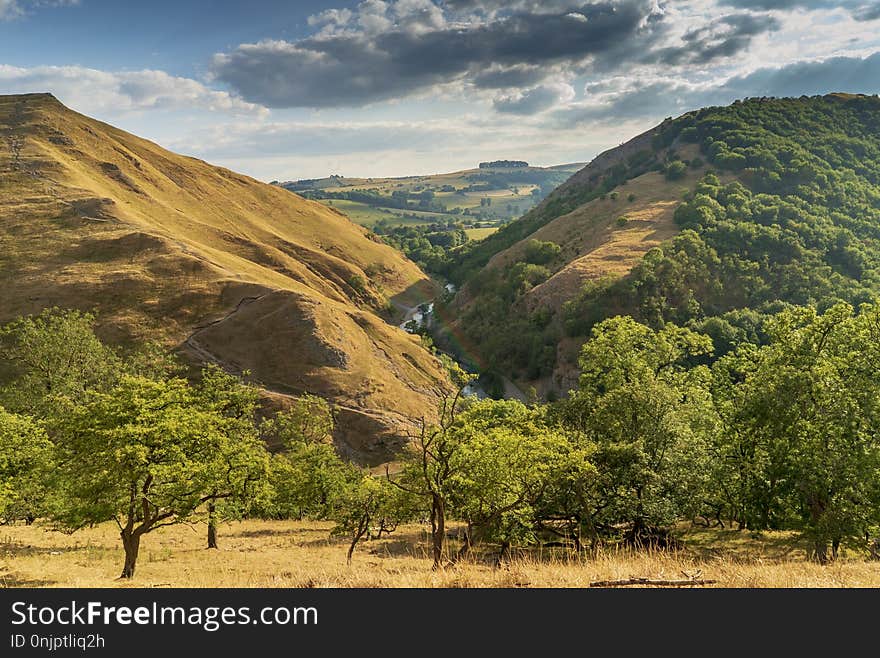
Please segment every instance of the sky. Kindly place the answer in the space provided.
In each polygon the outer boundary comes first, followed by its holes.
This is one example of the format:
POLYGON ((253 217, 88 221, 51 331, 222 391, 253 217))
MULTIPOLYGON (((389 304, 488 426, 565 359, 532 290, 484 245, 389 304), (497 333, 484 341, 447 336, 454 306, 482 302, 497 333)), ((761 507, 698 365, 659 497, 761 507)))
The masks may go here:
POLYGON ((833 92, 880 94, 880 0, 369 0, 359 1, 209 0, 0 0, 0 93, 51 92, 69 107, 184 153, 269 181, 317 177, 422 175, 470 168, 484 160, 517 159, 540 165, 585 162, 671 116, 708 105, 718 105, 753 96, 795 96, 833 92))

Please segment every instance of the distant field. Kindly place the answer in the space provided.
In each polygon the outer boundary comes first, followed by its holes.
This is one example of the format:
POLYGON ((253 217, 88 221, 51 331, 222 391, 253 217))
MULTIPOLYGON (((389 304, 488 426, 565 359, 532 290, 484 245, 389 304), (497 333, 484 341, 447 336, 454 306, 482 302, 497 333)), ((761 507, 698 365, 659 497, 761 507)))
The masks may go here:
POLYGON ((244 521, 219 526, 219 550, 204 549, 205 526, 173 526, 144 536, 135 577, 128 583, 117 580, 123 559, 116 526, 108 523, 67 536, 38 524, 0 527, 0 587, 510 587, 588 587, 592 581, 638 577, 678 580, 700 572, 700 578, 717 581, 715 587, 880 587, 880 564, 847 555, 828 567, 805 561, 802 543, 789 533, 776 532, 757 535, 744 531, 684 528, 681 535, 684 548, 676 552, 601 551, 592 555, 551 548, 516 553, 501 569, 494 566, 494 553, 485 552, 454 567, 432 572, 426 528, 408 525, 385 539, 364 542, 357 547, 351 567, 346 566, 346 540, 330 537, 331 524, 318 522, 244 521))
POLYGON ((475 169, 429 176, 415 176, 399 178, 349 178, 333 176, 327 178, 280 183, 286 188, 338 209, 363 226, 371 227, 384 218, 390 226, 411 225, 434 222, 438 220, 459 222, 464 224, 479 223, 501 224, 521 216, 533 207, 543 196, 584 166, 578 163, 547 168, 531 167, 520 170, 502 169, 475 169), (370 203, 339 197, 351 193, 358 194, 366 193, 391 200, 393 195, 407 195, 411 207, 403 208, 394 204, 370 203), (430 193, 434 208, 419 208, 419 194, 430 193))
POLYGON ((494 227, 492 228, 482 228, 470 229, 464 230, 470 240, 479 240, 484 238, 496 232, 499 229, 494 227))
POLYGON ((327 206, 335 208, 345 214, 353 221, 361 226, 372 227, 377 222, 383 219, 387 219, 391 225, 409 225, 428 224, 440 219, 445 219, 447 215, 443 214, 380 208, 363 203, 344 199, 318 200, 327 206), (417 219, 400 216, 404 213, 417 215, 417 219))

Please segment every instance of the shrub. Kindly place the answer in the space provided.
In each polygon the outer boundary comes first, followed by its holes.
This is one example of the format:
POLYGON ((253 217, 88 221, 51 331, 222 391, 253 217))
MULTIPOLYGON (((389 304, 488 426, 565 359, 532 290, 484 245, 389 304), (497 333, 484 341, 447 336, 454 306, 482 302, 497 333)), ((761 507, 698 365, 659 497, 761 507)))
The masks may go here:
POLYGON ((542 241, 533 239, 528 242, 525 249, 525 259, 528 263, 536 265, 543 265, 549 263, 559 256, 561 249, 559 245, 551 241, 542 241))
POLYGON ((664 171, 666 179, 670 181, 679 180, 684 177, 687 167, 683 161, 675 161, 667 165, 664 171))

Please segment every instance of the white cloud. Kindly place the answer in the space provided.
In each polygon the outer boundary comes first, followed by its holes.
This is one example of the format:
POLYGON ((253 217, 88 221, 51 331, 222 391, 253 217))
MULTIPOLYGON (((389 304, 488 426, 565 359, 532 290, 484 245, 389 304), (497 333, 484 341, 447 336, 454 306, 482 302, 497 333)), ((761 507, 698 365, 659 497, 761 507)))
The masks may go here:
POLYGON ((26 68, 0 65, 0 93, 50 92, 67 104, 87 113, 108 113, 115 114, 152 109, 197 109, 229 113, 264 114, 268 111, 257 105, 243 101, 224 91, 214 90, 193 79, 172 76, 162 71, 150 70, 111 72, 75 66, 42 66, 26 68))
POLYGON ((43 8, 52 8, 70 6, 76 6, 80 4, 80 0, 0 0, 0 21, 6 21, 20 18, 28 14, 29 10, 43 8))
POLYGON ((23 10, 16 0, 0 0, 0 20, 11 20, 23 15, 23 10))

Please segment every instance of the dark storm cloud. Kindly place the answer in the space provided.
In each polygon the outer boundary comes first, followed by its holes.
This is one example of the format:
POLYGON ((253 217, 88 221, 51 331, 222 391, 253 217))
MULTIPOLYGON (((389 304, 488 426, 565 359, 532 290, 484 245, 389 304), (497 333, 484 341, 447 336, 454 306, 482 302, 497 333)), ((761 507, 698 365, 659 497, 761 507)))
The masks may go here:
POLYGON ((721 18, 709 24, 690 30, 682 37, 683 46, 661 48, 646 54, 644 61, 655 61, 670 65, 689 63, 704 64, 720 58, 731 57, 748 49, 754 37, 763 33, 780 29, 781 23, 774 17, 764 14, 733 14, 721 18))
POLYGON ((839 57, 819 62, 799 62, 779 68, 765 68, 743 76, 734 77, 716 86, 698 87, 674 80, 657 81, 633 86, 615 93, 606 93, 599 102, 554 112, 554 119, 559 127, 570 127, 593 121, 610 121, 644 119, 660 119, 666 116, 674 116, 703 106, 728 104, 737 99, 760 96, 773 96, 778 97, 825 94, 835 92, 874 94, 880 93, 880 51, 865 58, 839 57))
POLYGON ((486 88, 534 84, 541 80, 536 67, 551 67, 558 63, 576 64, 591 58, 619 64, 636 56, 652 39, 651 3, 646 0, 619 0, 587 4, 560 2, 531 11, 538 3, 518 3, 514 12, 507 10, 489 20, 453 21, 437 26, 437 16, 432 14, 433 25, 423 21, 415 26, 402 11, 408 6, 418 7, 423 15, 432 4, 418 0, 394 5, 371 1, 369 29, 364 23, 333 25, 333 29, 296 42, 272 41, 241 45, 230 53, 215 55, 212 71, 216 79, 232 87, 246 99, 270 107, 313 107, 356 106, 411 95, 440 84, 466 79, 486 88))
POLYGON ((812 10, 842 8, 848 11, 858 20, 868 21, 880 18, 880 2, 874 0, 747 0, 721 0, 721 4, 745 9, 764 10, 790 10, 799 9, 812 10))
POLYGON ((524 88, 539 82, 547 76, 547 71, 545 67, 537 66, 516 65, 509 67, 496 67, 478 72, 473 76, 472 81, 477 88, 487 89, 524 88))

